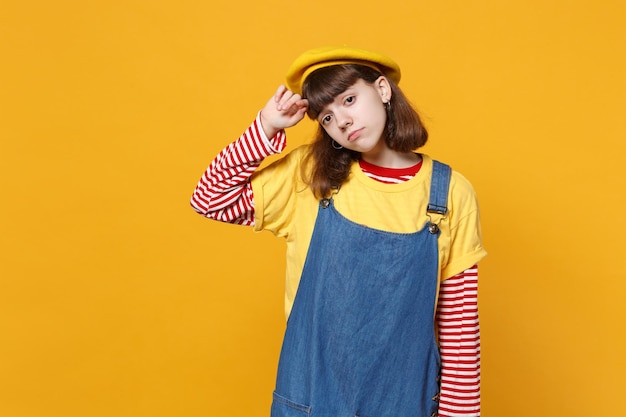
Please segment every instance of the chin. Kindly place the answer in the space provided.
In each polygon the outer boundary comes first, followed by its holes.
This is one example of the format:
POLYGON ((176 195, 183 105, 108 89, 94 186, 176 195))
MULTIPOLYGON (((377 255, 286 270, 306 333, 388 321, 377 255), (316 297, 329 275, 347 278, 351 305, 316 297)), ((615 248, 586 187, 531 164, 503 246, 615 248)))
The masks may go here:
POLYGON ((368 153, 374 150, 376 147, 375 145, 371 145, 365 144, 363 145, 359 145, 351 146, 350 149, 362 153, 368 153))

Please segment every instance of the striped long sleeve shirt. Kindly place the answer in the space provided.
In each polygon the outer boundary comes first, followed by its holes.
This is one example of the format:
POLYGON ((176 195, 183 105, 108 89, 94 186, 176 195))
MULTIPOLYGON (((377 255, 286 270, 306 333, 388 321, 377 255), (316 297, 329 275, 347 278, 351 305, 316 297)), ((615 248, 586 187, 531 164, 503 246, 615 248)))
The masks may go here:
MULTIPOLYGON (((441 388, 439 396, 439 417, 480 417, 480 335, 477 302, 478 272, 476 265, 446 280, 441 283, 435 318, 438 332, 441 360, 441 388)), ((208 218, 230 223, 250 226, 254 224, 254 201, 250 177, 267 156, 281 152, 286 147, 286 136, 283 130, 270 140, 264 136, 259 116, 239 138, 223 149, 204 172, 191 198, 191 206, 200 214, 208 218)), ((418 165, 413 173, 401 172, 363 164, 363 172, 370 177, 381 182, 394 183, 409 180, 419 169, 418 165)))

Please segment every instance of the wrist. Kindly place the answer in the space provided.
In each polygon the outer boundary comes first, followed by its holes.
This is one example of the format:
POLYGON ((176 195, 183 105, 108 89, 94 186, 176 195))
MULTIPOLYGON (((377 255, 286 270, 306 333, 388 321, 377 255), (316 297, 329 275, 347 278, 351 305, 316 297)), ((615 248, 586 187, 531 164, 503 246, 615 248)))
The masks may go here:
POLYGON ((263 111, 262 112, 261 110, 259 119, 260 121, 261 127, 267 138, 270 139, 274 137, 281 129, 276 128, 273 126, 271 124, 264 116, 263 111))

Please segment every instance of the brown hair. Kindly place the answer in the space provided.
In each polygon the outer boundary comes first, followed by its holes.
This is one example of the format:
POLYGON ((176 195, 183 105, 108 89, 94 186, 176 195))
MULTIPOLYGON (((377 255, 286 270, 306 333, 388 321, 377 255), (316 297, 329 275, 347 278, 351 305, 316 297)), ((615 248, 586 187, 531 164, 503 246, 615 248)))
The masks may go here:
MULTIPOLYGON (((320 125, 305 161, 304 167, 308 173, 303 175, 317 198, 329 197, 333 189, 337 189, 348 177, 352 163, 360 158, 360 153, 343 148, 338 150, 334 148, 332 139, 320 125)), ((356 64, 342 64, 317 69, 308 76, 303 84, 301 95, 309 101, 307 114, 311 119, 316 120, 323 108, 360 79, 371 84, 383 74, 370 67, 356 64)), ((390 149, 401 152, 410 152, 424 145, 428 137, 427 131, 418 115, 400 89, 392 80, 388 79, 392 92, 392 97, 387 113, 387 119, 383 134, 386 143, 390 149)))

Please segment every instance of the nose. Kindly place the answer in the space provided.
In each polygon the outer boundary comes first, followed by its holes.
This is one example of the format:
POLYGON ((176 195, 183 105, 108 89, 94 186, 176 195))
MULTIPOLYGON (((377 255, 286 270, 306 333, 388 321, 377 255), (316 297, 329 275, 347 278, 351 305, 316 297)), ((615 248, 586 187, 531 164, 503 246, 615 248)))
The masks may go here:
POLYGON ((352 120, 350 116, 347 112, 341 112, 335 115, 336 119, 337 117, 338 126, 342 129, 344 129, 352 125, 352 120))

